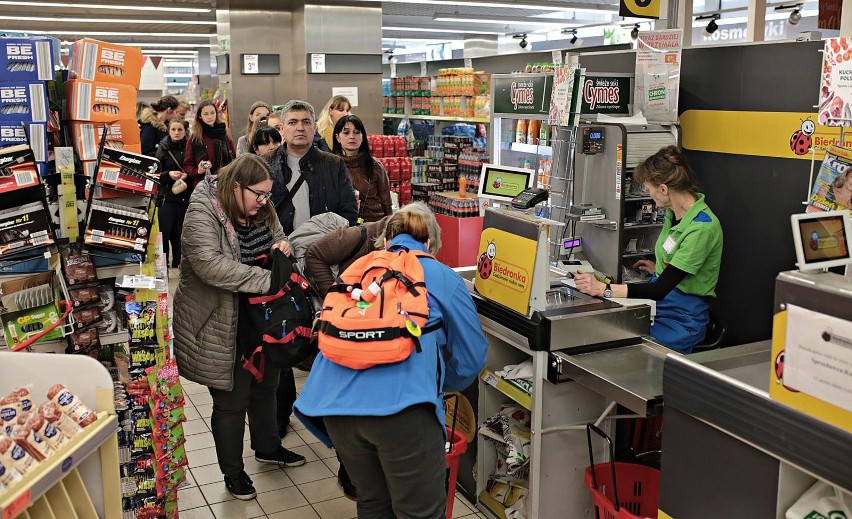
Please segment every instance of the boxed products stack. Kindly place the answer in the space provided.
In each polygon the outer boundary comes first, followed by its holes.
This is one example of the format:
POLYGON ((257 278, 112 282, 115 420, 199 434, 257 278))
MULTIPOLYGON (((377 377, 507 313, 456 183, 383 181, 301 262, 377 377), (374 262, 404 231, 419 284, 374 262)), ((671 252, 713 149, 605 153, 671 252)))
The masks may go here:
POLYGON ((478 193, 479 187, 479 182, 482 165, 489 162, 489 155, 484 152, 475 150, 471 148, 465 148, 458 157, 458 162, 459 176, 465 178, 466 182, 466 191, 469 193, 478 193))
POLYGON ((141 153, 141 142, 136 116, 137 93, 144 59, 139 48, 124 46, 86 38, 74 42, 71 49, 70 79, 66 85, 66 114, 71 123, 71 132, 74 148, 84 166, 84 171, 91 175, 96 160, 98 147, 106 125, 108 124, 106 146, 130 152, 141 153))
POLYGON ((370 135, 368 139, 372 155, 382 163, 389 176, 391 191, 398 193, 400 206, 411 202, 412 159, 408 157, 405 137, 399 136, 370 135))
POLYGON ((46 164, 48 160, 48 124, 50 117, 48 98, 47 81, 53 81, 55 67, 59 62, 59 41, 53 38, 40 37, 36 38, 0 38, 0 147, 29 143, 33 151, 38 169, 41 175, 46 174, 46 164))
POLYGON ((0 259, 37 247, 54 244, 54 234, 44 196, 35 158, 31 149, 24 145, 17 145, 0 150, 0 259))

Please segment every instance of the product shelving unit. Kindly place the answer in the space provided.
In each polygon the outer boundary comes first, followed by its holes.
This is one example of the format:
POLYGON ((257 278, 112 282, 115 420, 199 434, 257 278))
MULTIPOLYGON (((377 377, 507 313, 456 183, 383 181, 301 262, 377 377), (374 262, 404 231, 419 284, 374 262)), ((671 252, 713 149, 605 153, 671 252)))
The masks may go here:
POLYGON ((118 429, 114 406, 113 383, 108 371, 98 362, 88 356, 0 352, 0 393, 6 394, 16 387, 32 383, 33 404, 45 401, 48 388, 57 383, 63 383, 85 403, 97 411, 98 419, 87 427, 65 447, 40 463, 35 470, 0 494, 0 517, 7 519, 18 517, 35 519, 65 517, 87 519, 121 517, 121 494, 119 482, 117 433, 118 429))
POLYGON ((384 112, 382 116, 384 118, 402 119, 405 118, 413 120, 427 120, 447 122, 485 123, 489 123, 491 119, 478 117, 464 117, 424 115, 389 114, 384 112))

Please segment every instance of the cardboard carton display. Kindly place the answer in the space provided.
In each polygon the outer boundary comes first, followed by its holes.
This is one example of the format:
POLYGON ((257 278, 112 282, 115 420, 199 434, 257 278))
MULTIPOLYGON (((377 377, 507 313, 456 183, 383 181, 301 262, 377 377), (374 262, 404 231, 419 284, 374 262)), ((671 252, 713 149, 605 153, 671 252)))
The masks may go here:
POLYGON ((50 39, 18 38, 2 38, 0 42, 0 73, 6 78, 17 80, 48 81, 53 80, 54 70, 57 63, 54 59, 54 40, 50 39))
MULTIPOLYGON (((0 81, 0 120, 18 123, 22 121, 29 122, 47 122, 49 118, 48 99, 44 82, 34 81, 18 80, 20 81, 0 81)), ((134 101, 134 114, 135 112, 135 99, 134 101)))
POLYGON ((105 128, 107 128, 107 136, 104 146, 141 154, 140 130, 137 121, 133 119, 127 119, 108 123, 78 122, 70 122, 72 139, 75 151, 81 161, 97 160, 98 147, 105 128))
POLYGON ((89 38, 84 38, 74 42, 71 48, 71 60, 69 68, 71 78, 92 81, 97 81, 127 85, 135 89, 139 88, 142 67, 145 61, 140 48, 113 44, 89 38))
POLYGON ((122 120, 135 119, 137 95, 136 89, 128 85, 102 82, 96 82, 81 80, 71 80, 66 83, 67 105, 68 118, 77 121, 90 121, 102 123, 107 123, 122 120))

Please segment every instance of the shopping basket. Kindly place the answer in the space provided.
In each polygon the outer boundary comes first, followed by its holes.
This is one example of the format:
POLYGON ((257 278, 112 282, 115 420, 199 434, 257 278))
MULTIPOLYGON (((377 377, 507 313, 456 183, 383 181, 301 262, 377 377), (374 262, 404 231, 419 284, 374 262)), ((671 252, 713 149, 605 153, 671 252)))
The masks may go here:
POLYGON ((649 466, 629 463, 614 462, 614 450, 612 440, 601 430, 592 424, 586 424, 590 465, 585 472, 584 484, 592 491, 596 519, 625 519, 656 518, 658 510, 659 488, 659 470, 649 466), (610 462, 599 464, 594 463, 591 435, 592 431, 605 439, 609 447, 610 462))
POLYGON ((448 441, 446 447, 447 479, 446 477, 447 498, 446 519, 452 519, 452 513, 459 467, 459 459, 467 450, 468 445, 466 435, 456 430, 456 425, 458 409, 458 393, 443 396, 444 398, 445 409, 447 401, 454 398, 455 402, 452 422, 451 427, 446 428, 448 441))

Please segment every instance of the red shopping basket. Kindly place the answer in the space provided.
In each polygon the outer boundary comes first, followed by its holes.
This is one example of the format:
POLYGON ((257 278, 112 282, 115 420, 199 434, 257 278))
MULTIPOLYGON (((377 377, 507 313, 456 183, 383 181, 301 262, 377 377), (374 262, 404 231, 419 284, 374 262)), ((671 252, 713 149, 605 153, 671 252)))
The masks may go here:
POLYGON ((447 428, 447 432, 449 444, 449 448, 446 454, 446 458, 448 474, 447 479, 447 499, 446 518, 451 519, 455 494, 455 490, 459 467, 459 459, 466 451, 468 446, 466 435, 453 429, 447 428))
POLYGON ((584 483, 592 492, 596 519, 625 519, 656 518, 658 511, 659 487, 659 471, 652 467, 637 464, 612 462, 600 464, 594 463, 591 439, 592 430, 605 439, 609 446, 610 460, 614 460, 614 451, 612 441, 602 430, 591 424, 587 424, 587 432, 590 466, 586 469, 584 483))

